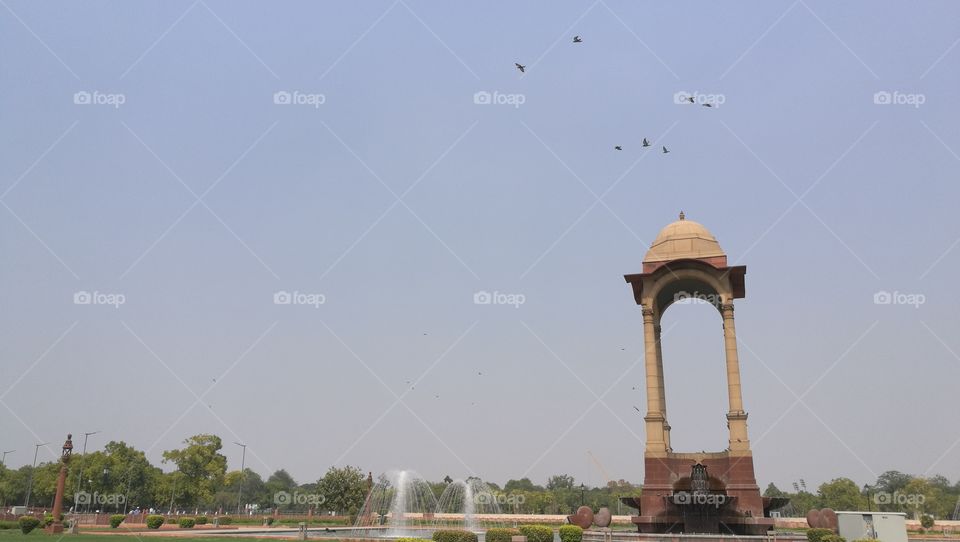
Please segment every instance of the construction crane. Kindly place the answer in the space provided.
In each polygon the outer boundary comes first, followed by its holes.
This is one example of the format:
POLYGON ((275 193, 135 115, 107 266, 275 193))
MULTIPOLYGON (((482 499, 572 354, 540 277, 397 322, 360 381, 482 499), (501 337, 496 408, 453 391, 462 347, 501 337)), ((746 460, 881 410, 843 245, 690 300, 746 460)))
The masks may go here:
MULTIPOLYGON (((612 480, 606 470, 593 454, 590 450, 587 450, 587 454, 599 470, 609 486, 609 485, 612 480)), ((621 505, 620 496, 618 493, 617 498, 617 512, 619 516, 621 513, 621 505)))

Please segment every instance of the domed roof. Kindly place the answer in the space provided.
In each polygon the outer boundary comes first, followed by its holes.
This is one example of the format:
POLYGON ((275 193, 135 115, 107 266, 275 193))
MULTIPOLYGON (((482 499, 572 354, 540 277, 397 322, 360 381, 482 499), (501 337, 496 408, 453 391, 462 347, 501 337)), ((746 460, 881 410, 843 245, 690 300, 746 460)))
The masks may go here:
POLYGON ((715 237, 702 224, 686 219, 682 211, 678 220, 668 225, 662 229, 644 257, 643 263, 663 262, 681 259, 704 259, 723 258, 725 266, 726 256, 715 237))

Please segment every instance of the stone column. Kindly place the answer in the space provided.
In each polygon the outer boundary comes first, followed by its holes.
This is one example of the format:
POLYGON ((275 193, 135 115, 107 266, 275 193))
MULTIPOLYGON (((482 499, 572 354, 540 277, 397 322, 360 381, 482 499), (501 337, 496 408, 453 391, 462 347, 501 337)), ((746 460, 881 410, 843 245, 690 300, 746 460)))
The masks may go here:
POLYGON ((661 385, 660 369, 658 363, 658 348, 657 335, 655 329, 654 311, 644 306, 643 310, 646 378, 647 413, 644 419, 646 426, 646 453, 666 453, 666 444, 664 440, 664 429, 665 423, 661 398, 661 385))
POLYGON ((663 363, 661 341, 661 326, 658 319, 654 327, 656 346, 657 365, 658 377, 659 397, 661 410, 664 420, 664 440, 667 451, 671 450, 670 437, 670 427, 667 415, 667 408, 665 392, 663 363))
POLYGON ((734 317, 734 304, 726 303, 721 306, 723 325, 728 389, 729 411, 727 415, 731 451, 749 451, 749 443, 746 423, 747 415, 743 408, 739 364, 734 317))

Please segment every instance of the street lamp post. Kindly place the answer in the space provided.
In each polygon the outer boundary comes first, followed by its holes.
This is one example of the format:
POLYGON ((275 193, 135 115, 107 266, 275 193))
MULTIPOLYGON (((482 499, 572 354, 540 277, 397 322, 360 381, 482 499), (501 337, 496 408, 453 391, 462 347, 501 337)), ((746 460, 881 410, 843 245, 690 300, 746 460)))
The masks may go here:
POLYGON ((245 477, 245 453, 247 445, 237 442, 233 442, 242 448, 242 457, 240 473, 241 471, 241 477, 238 489, 238 495, 237 514, 240 515, 241 509, 242 488, 245 477))
POLYGON ((580 486, 581 494, 581 506, 584 506, 584 493, 585 487, 583 483, 582 482, 580 486))
MULTIPOLYGON (((77 513, 79 513, 79 507, 76 502, 76 495, 80 494, 83 474, 83 469, 86 458, 87 441, 89 436, 99 433, 99 430, 92 432, 85 432, 81 455, 81 459, 78 476, 77 486, 74 499, 74 508, 77 513)), ((89 509, 89 502, 88 504, 88 511, 89 509)))
POLYGON ((867 498, 868 510, 868 511, 872 511, 872 506, 870 500, 870 486, 866 483, 863 488, 867 498))
POLYGON ((41 443, 39 444, 35 444, 35 452, 32 469, 30 474, 24 507, 28 509, 29 507, 29 502, 32 490, 32 486, 36 464, 39 447, 47 445, 49 443, 41 443))

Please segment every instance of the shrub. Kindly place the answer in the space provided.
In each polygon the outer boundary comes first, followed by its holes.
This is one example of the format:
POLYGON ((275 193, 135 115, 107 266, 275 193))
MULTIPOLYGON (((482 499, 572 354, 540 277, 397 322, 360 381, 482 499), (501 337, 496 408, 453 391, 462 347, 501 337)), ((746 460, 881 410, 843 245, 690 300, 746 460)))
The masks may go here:
POLYGON ((464 530, 438 530, 433 533, 432 538, 434 542, 478 542, 478 538, 476 534, 472 532, 464 530))
POLYGON ((817 528, 812 528, 807 530, 806 535, 809 542, 824 542, 824 537, 835 534, 831 529, 817 528))
POLYGON ((180 528, 186 529, 190 529, 194 528, 195 524, 195 519, 191 517, 184 517, 180 518, 178 523, 180 528))
POLYGON ((148 515, 146 519, 146 524, 149 529, 159 529, 163 524, 165 520, 164 516, 158 515, 148 515))
POLYGON ((206 516, 199 516, 195 518, 195 524, 198 525, 204 525, 208 523, 208 517, 206 516))
POLYGON ((275 520, 275 518, 271 516, 270 516, 265 519, 265 520, 266 525, 271 527, 275 520))
POLYGON ((513 536, 521 535, 519 529, 507 528, 489 528, 485 534, 485 542, 511 542, 513 536))
POLYGON ((125 520, 126 516, 121 514, 110 515, 110 526, 114 529, 118 528, 121 523, 125 520))
POLYGON ((18 522, 14 521, 4 520, 0 520, 0 530, 7 530, 20 528, 18 522))
POLYGON ((559 527, 559 535, 561 542, 581 542, 583 537, 583 530, 580 526, 574 525, 564 525, 559 527))
POLYGON ((839 535, 831 533, 831 534, 824 536, 821 540, 821 542, 846 542, 845 538, 839 535))
POLYGON ((232 517, 228 516, 223 516, 219 518, 219 524, 222 525, 230 525, 232 522, 232 517))
POLYGON ((40 525, 41 521, 37 518, 32 516, 21 516, 18 520, 19 528, 23 534, 28 534, 40 525))
POLYGON ((528 542, 553 542, 553 531, 550 527, 543 525, 524 525, 519 527, 520 534, 526 536, 528 542))
POLYGON ((407 537, 402 537, 395 540, 397 541, 394 542, 432 542, 428 539, 417 538, 407 537))
POLYGON ((933 527, 935 522, 933 517, 929 515, 923 515, 920 519, 921 526, 925 529, 929 529, 933 527))

